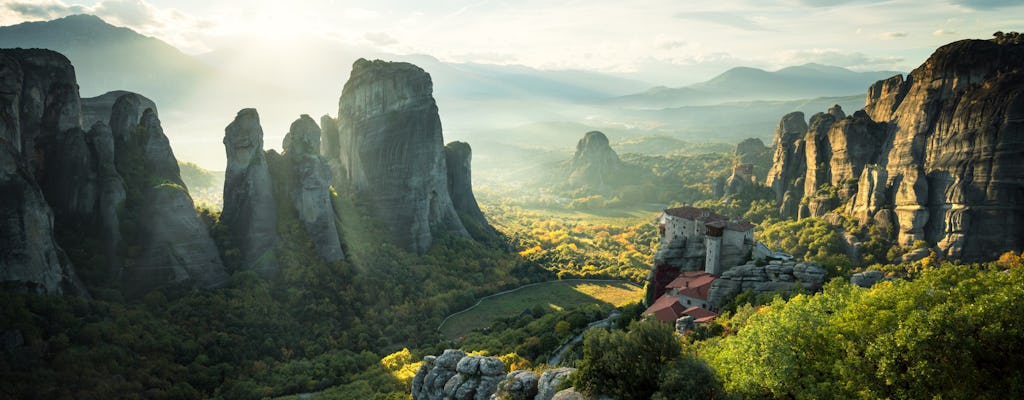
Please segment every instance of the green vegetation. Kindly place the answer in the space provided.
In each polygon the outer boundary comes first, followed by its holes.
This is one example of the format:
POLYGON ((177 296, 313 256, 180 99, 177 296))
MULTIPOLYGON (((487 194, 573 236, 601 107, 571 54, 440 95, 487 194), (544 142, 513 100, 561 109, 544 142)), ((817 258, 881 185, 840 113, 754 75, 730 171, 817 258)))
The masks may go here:
POLYGON ((544 309, 558 311, 588 304, 607 305, 618 307, 637 301, 643 297, 643 288, 624 283, 603 282, 555 281, 542 283, 485 299, 469 311, 453 316, 442 325, 440 330, 443 337, 456 338, 466 335, 473 330, 488 327, 497 320, 516 316, 535 306, 540 306, 544 309))
POLYGON ((993 34, 993 38, 992 40, 999 44, 1012 44, 1016 45, 1019 44, 1024 43, 1024 36, 1021 36, 1020 33, 1011 31, 1012 32, 1006 32, 998 31, 993 34))

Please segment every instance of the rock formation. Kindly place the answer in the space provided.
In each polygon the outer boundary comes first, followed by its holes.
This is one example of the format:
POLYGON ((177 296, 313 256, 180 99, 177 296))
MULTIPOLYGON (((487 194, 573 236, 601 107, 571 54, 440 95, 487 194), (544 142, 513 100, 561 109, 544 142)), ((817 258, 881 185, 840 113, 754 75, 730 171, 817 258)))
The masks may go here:
POLYGON ((263 132, 257 111, 250 108, 239 111, 235 118, 225 129, 224 142, 227 158, 221 220, 229 230, 232 245, 240 249, 241 263, 238 268, 244 270, 252 270, 265 277, 272 277, 280 271, 275 252, 275 246, 278 240, 277 227, 277 210, 273 195, 273 184, 263 148, 263 132))
POLYGON ((766 265, 759 266, 752 262, 728 270, 712 283, 708 296, 709 303, 717 307, 721 305, 723 301, 732 297, 741 292, 748 290, 763 293, 790 290, 799 287, 809 290, 816 290, 820 288, 824 280, 826 272, 821 266, 811 263, 799 263, 792 261, 779 261, 775 260, 766 265))
POLYGON ((537 394, 534 400, 551 400, 558 391, 558 387, 572 372, 576 372, 574 368, 561 367, 549 370, 542 373, 538 383, 537 394))
POLYGON ((444 149, 446 158, 448 189, 455 209, 464 225, 472 236, 479 241, 492 237, 495 232, 488 222, 479 207, 472 190, 471 166, 472 152, 470 145, 464 142, 454 141, 446 145, 444 149))
POLYGON ((331 174, 328 166, 319 156, 321 128, 307 115, 303 114, 300 118, 293 122, 283 144, 284 154, 292 168, 293 178, 289 183, 291 203, 295 208, 299 219, 310 238, 320 258, 328 262, 343 260, 344 256, 338 236, 338 231, 335 221, 337 217, 331 202, 331 174))
MULTIPOLYGON (((136 148, 129 150, 142 157, 142 164, 134 167, 142 169, 144 181, 136 182, 128 181, 129 186, 143 185, 137 189, 142 192, 141 201, 130 206, 136 208, 135 217, 140 228, 140 236, 134 239, 143 248, 140 256, 126 261, 123 282, 124 293, 130 297, 140 296, 154 289, 170 284, 186 284, 190 286, 205 288, 219 287, 227 283, 228 277, 213 241, 205 226, 199 218, 192 200, 180 177, 177 163, 155 112, 151 109, 145 109, 134 134, 128 141, 136 148)), ((119 109, 115 102, 115 112, 119 109)))
POLYGON ((497 400, 519 400, 534 399, 538 392, 538 385, 540 376, 531 371, 525 370, 518 370, 509 373, 504 379, 500 381, 496 391, 490 399, 497 400))
POLYGON ((467 356, 462 350, 448 349, 440 357, 429 356, 425 357, 412 382, 412 399, 417 400, 488 400, 497 389, 499 382, 506 378, 504 363, 496 357, 467 356))
MULTIPOLYGON (((897 240, 904 246, 921 239, 938 246, 945 256, 971 261, 990 259, 1002 252, 1024 247, 1024 232, 1019 228, 1024 221, 1024 164, 1015 161, 1024 155, 1024 93, 1021 89, 1024 78, 1024 46, 979 40, 964 40, 941 47, 923 64, 905 78, 898 76, 871 85, 864 110, 837 120, 828 128, 826 141, 817 131, 813 136, 818 142, 812 147, 809 139, 795 140, 800 127, 793 114, 785 116, 776 135, 774 164, 768 180, 781 204, 782 215, 796 216, 794 205, 813 190, 829 185, 835 189, 835 201, 842 204, 862 222, 879 220, 894 227, 897 240), (803 162, 795 153, 805 154, 803 162)), ((806 215, 819 215, 830 207, 808 208, 806 215)), ((828 115, 834 118, 844 114, 832 109, 828 115)))
POLYGON ((622 168, 622 164, 618 156, 610 146, 608 138, 602 132, 596 131, 586 132, 582 139, 578 142, 575 153, 570 165, 569 174, 569 183, 574 186, 588 186, 597 189, 616 183, 622 168))
POLYGON ((457 214, 448 192, 446 160, 443 148, 441 123, 433 96, 430 76, 420 68, 408 63, 360 60, 354 63, 350 79, 346 82, 339 103, 338 125, 339 167, 343 166, 347 185, 388 233, 392 242, 408 250, 423 254, 430 246, 436 233, 446 232, 461 236, 469 236, 457 214))
POLYGON ((3 288, 37 293, 82 295, 86 293, 76 276, 73 268, 54 238, 53 216, 39 187, 35 182, 25 161, 15 147, 5 140, 0 140, 0 220, 4 221, 0 226, 0 241, 4 247, 0 254, 0 284, 3 288))
POLYGON ((803 112, 794 112, 784 116, 777 127, 773 141, 774 150, 772 167, 769 171, 765 184, 774 191, 776 196, 776 201, 780 206, 780 212, 783 216, 796 215, 798 206, 803 194, 803 177, 806 172, 805 144, 804 139, 808 129, 803 112))
POLYGON ((156 103, 141 95, 132 92, 120 90, 108 92, 96 97, 81 99, 82 121, 82 127, 91 127, 97 122, 110 123, 110 119, 114 104, 119 98, 125 95, 134 95, 131 101, 138 102, 137 108, 140 114, 134 117, 134 121, 138 121, 141 116, 141 112, 148 108, 157 111, 156 103))

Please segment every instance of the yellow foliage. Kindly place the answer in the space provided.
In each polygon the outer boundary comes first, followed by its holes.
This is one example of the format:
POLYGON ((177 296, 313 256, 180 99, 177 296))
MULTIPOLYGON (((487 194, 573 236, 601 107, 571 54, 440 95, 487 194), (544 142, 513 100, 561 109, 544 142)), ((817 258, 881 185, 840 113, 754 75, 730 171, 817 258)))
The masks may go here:
POLYGON ((412 356, 410 352, 406 347, 399 351, 382 358, 380 362, 383 367, 390 372, 392 376, 407 386, 410 385, 414 377, 422 362, 412 362, 412 356))

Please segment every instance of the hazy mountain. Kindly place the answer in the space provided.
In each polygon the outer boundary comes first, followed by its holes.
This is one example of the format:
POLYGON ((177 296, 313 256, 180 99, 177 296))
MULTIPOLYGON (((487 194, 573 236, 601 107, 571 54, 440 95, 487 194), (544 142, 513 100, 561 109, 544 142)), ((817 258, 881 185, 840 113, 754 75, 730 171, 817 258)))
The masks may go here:
POLYGON ((611 104, 637 108, 665 108, 687 106, 698 106, 749 100, 789 100, 862 93, 874 82, 899 74, 899 72, 889 71, 856 72, 844 68, 811 63, 782 69, 775 71, 768 71, 747 67, 735 67, 707 81, 679 88, 656 87, 640 93, 620 97, 612 100, 611 104))
POLYGON ((144 94, 162 105, 166 102, 179 100, 190 91, 202 83, 211 70, 200 62, 166 43, 154 38, 141 35, 130 29, 113 26, 92 15, 74 15, 54 20, 42 22, 28 22, 0 28, 0 47, 44 48, 57 51, 68 57, 74 65, 83 97, 95 96, 111 90, 127 90, 144 94))

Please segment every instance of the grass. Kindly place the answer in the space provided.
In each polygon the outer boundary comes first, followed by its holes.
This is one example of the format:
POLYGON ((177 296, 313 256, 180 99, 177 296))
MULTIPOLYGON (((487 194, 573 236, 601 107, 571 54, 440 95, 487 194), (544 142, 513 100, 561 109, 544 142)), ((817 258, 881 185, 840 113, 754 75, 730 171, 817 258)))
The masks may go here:
POLYGON ((442 336, 448 338, 457 338, 465 335, 473 330, 487 327, 499 319, 514 316, 537 305, 553 310, 559 310, 583 304, 607 304, 615 306, 621 306, 641 300, 644 294, 643 289, 622 282, 568 281, 552 281, 522 288, 516 291, 484 299, 479 305, 466 312, 451 317, 440 328, 442 336))

